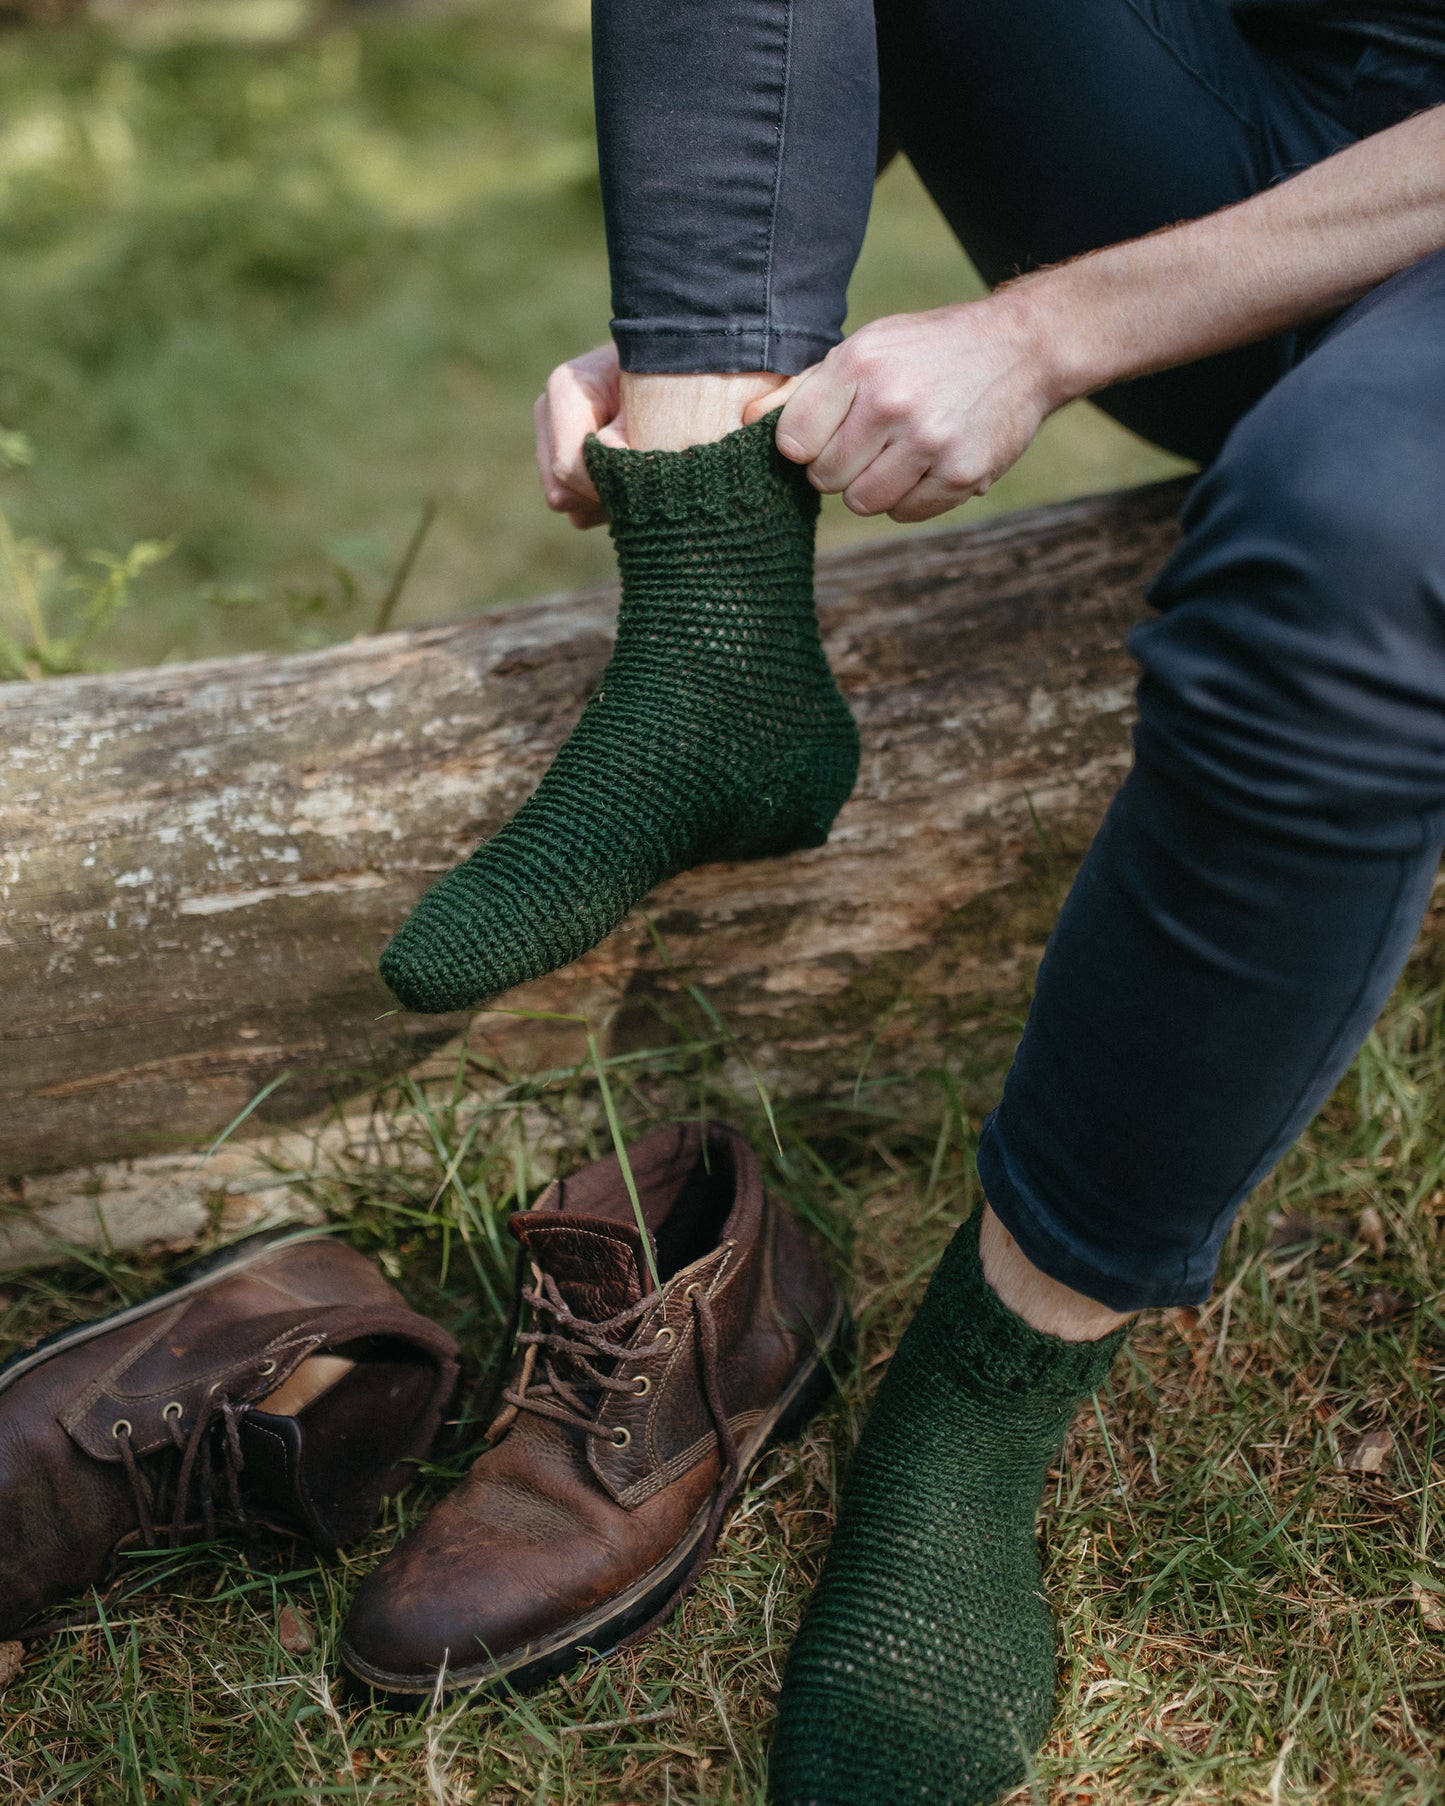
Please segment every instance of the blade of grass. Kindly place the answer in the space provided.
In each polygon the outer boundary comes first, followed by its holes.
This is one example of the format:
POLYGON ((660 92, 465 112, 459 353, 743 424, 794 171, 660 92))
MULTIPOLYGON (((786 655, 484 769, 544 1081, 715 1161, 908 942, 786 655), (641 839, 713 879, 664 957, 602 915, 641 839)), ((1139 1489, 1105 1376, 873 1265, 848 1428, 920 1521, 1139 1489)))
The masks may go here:
POLYGON ((669 973, 686 991, 726 1043, 737 1055, 747 1072, 757 1094, 774 1141, 780 1164, 785 1173, 791 1173, 791 1165, 779 1134, 771 1099, 759 1073, 733 1031, 727 1026, 710 1001, 698 986, 684 983, 678 974, 660 934, 650 916, 643 912, 643 918, 653 943, 669 973))
POLYGON ((653 1249, 653 1238, 646 1224, 634 1176, 630 1164, 615 1104, 595 1035, 589 1026, 587 1032, 588 1046, 620 1168, 636 1221, 650 1278, 655 1291, 661 1291, 662 1285, 653 1249))
POLYGON ((434 498, 428 496, 423 504, 420 516, 389 585, 379 604, 372 630, 374 634, 385 633, 390 626, 423 545, 437 516, 437 504, 434 498))
POLYGON ((584 1029, 590 1064, 596 1079, 614 1148, 636 1222, 649 1274, 654 1290, 661 1291, 661 1282, 656 1263, 651 1232, 647 1226, 635 1180, 628 1158, 623 1131, 596 1034, 588 1018, 573 1013, 513 1010, 496 1012, 526 1019, 572 1022, 584 1029))

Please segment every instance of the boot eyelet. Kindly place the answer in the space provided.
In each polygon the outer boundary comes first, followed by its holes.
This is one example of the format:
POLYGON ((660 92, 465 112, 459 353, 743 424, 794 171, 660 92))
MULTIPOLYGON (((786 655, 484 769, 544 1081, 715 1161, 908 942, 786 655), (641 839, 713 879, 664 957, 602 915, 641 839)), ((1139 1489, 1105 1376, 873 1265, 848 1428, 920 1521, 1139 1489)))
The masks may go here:
POLYGON ((122 1436, 129 1438, 133 1433, 133 1427, 130 1421, 125 1419, 120 1419, 113 1424, 111 1433, 114 1439, 120 1440, 122 1436))
POLYGON ((172 1401, 165 1406, 162 1413, 163 1420, 169 1421, 173 1419, 178 1421, 183 1415, 183 1405, 177 1401, 172 1401))
POLYGON ((684 1299, 690 1299, 696 1294, 703 1292, 705 1288, 702 1282, 692 1282, 685 1289, 683 1295, 684 1299))
POLYGON ((640 1374, 635 1377, 633 1388, 634 1394, 639 1397, 647 1396, 651 1389, 651 1381, 648 1375, 640 1374))
POLYGON ((275 1359, 267 1359, 260 1364, 259 1370, 259 1374, 263 1377, 269 1376, 276 1371, 278 1363, 275 1359))
POLYGON ((632 1438, 630 1430, 623 1426, 617 1426, 613 1431, 611 1439, 613 1446, 620 1450, 625 1449, 630 1445, 632 1438))
POLYGON ((669 1346, 676 1341, 676 1330, 666 1324, 656 1331, 655 1341, 669 1346))

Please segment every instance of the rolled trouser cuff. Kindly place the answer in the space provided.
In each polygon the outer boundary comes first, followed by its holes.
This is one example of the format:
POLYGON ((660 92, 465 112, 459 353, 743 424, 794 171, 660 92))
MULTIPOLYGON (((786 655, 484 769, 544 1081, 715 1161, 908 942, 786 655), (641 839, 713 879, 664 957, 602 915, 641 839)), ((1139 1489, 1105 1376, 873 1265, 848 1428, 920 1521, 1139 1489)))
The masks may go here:
POLYGON ((771 326, 755 321, 693 325, 657 321, 613 319, 611 327, 622 371, 639 374, 725 374, 764 371, 791 377, 821 360, 840 336, 807 329, 771 326))
POLYGON ((1222 1238, 1190 1254, 1182 1265, 1177 1255, 1165 1253, 1157 1262, 1123 1248, 1113 1250, 1096 1247, 1070 1231, 1037 1193, 1009 1146, 996 1109, 984 1122, 976 1162, 988 1205, 1033 1265, 1048 1276, 1114 1310, 1127 1311, 1202 1304, 1213 1288, 1222 1238))

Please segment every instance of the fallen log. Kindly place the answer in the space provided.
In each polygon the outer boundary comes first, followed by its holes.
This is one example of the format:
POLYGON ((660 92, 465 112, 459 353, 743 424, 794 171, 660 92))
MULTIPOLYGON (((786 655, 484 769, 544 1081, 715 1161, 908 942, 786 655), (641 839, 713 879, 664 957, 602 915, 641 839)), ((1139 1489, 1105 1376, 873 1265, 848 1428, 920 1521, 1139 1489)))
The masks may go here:
MULTIPOLYGON (((396 1013, 374 970, 377 951, 425 885, 509 817, 534 785, 592 688, 609 651, 616 595, 602 587, 440 627, 390 633, 303 656, 261 656, 0 688, 0 1172, 19 1201, 22 1176, 177 1150, 212 1137, 284 1072, 255 1121, 292 1122, 467 1025, 396 1013)), ((1004 992, 1032 967, 1057 901, 1059 872, 1086 841, 1127 764, 1132 677, 1122 635, 1141 610, 1141 585, 1172 545, 1181 485, 1165 484, 833 555, 821 561, 819 591, 827 648, 861 727, 863 775, 826 848, 771 863, 703 868, 664 886, 647 904, 668 961, 638 916, 578 966, 510 994, 508 1007, 587 1014, 620 1047, 657 1032, 651 1006, 682 981, 700 986, 776 1085, 820 1090, 855 1071, 860 1047, 881 1030, 889 1060, 918 1063, 979 992, 1004 992)), ((515 1068, 562 1057, 577 1039, 568 1025, 485 1014, 468 1031, 489 1057, 515 1068)))

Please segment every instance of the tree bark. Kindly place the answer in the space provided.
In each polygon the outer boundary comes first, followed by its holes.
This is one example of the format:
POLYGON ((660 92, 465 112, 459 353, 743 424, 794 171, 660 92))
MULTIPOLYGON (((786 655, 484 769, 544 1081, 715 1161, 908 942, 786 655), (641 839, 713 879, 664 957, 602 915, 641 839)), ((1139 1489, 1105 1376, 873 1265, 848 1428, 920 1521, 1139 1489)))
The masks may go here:
MULTIPOLYGON (((246 658, 0 688, 0 1177, 184 1149, 216 1134, 282 1072, 291 1074, 257 1111, 257 1122, 294 1120, 467 1026, 465 1020, 400 1016, 375 973, 377 951, 427 884, 503 823, 534 786, 596 681, 610 647, 616 595, 598 588, 436 628, 390 633, 306 656, 246 658)), ((657 1035, 655 1005, 683 983, 698 984, 772 1082, 789 1091, 823 1090, 856 1072, 861 1051, 879 1044, 892 1070, 930 1063, 941 1038, 986 995, 1015 991, 1036 960, 1068 871, 1128 764, 1133 672, 1122 644, 1146 580, 1173 543, 1181 485, 1167 484, 834 555, 820 561, 819 598, 828 651, 862 730, 863 774, 826 847, 781 861, 700 869, 665 885, 646 905, 673 970, 659 956, 640 911, 587 960, 509 996, 507 1007, 586 1014, 619 1048, 657 1035)), ((468 1030, 487 1057, 517 1068, 566 1056, 577 1040, 569 1026, 482 1014, 468 1030)))

